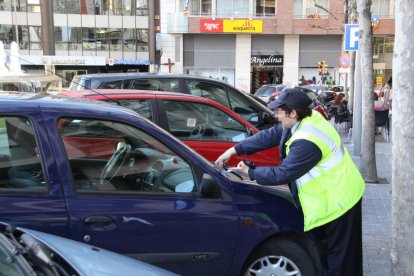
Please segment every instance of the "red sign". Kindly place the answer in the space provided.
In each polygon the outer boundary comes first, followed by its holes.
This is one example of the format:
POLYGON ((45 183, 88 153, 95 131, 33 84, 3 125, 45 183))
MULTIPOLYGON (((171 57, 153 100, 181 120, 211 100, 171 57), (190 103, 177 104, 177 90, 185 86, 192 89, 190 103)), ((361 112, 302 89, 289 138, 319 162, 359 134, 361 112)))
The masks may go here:
POLYGON ((223 20, 221 19, 212 20, 210 19, 201 19, 200 22, 200 32, 207 33, 219 33, 223 32, 223 20))
POLYGON ((349 54, 349 53, 346 52, 346 53, 341 54, 340 59, 339 57, 339 62, 341 66, 341 67, 346 68, 348 68, 349 67, 351 62, 351 58, 349 54))

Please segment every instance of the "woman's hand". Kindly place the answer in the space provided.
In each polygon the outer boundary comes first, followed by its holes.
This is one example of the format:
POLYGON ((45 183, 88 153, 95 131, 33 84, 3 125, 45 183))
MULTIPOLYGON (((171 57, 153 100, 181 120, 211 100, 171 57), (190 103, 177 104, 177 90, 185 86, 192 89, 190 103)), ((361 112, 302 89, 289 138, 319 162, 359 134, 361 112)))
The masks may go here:
POLYGON ((220 156, 218 158, 214 163, 217 167, 223 167, 230 159, 235 153, 236 155, 236 151, 234 147, 232 147, 230 148, 220 156))
POLYGON ((238 170, 243 173, 248 175, 249 167, 242 161, 241 161, 237 164, 237 168, 236 166, 237 170, 238 170))

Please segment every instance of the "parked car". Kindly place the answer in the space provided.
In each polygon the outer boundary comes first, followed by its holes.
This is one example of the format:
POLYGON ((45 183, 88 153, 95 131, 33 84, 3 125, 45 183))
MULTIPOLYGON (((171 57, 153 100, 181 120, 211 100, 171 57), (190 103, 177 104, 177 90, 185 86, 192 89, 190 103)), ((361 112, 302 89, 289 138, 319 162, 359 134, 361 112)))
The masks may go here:
POLYGON ((266 85, 261 86, 255 93, 254 95, 262 100, 267 103, 269 100, 270 94, 277 95, 281 93, 281 92, 287 85, 268 84, 264 84, 266 85))
MULTIPOLYGON (((322 104, 320 99, 317 93, 311 90, 306 88, 303 86, 298 86, 294 88, 296 88, 301 90, 306 93, 306 94, 312 101, 311 109, 318 111, 325 119, 328 119, 328 111, 326 107, 322 104)), ((278 94, 271 94, 269 101, 270 102, 277 99, 278 96, 280 96, 279 92, 278 94)), ((282 94, 283 92, 285 90, 282 90, 282 94)), ((284 88, 287 89, 289 88, 284 88)))
POLYGON ((61 237, 29 229, 22 228, 0 223, 0 270, 2 275, 48 275, 52 276, 67 275, 103 275, 152 275, 171 276, 176 274, 146 263, 100 248, 61 237))
MULTIPOLYGON (((168 92, 111 89, 103 90, 99 89, 94 91, 89 90, 64 92, 59 94, 64 96, 81 97, 112 102, 132 109, 142 116, 152 121, 172 134, 210 161, 214 162, 222 153, 242 140, 260 131, 238 115, 219 103, 213 101, 205 98, 184 94, 168 92)), ((236 166, 242 159, 247 159, 260 166, 275 166, 280 164, 279 155, 279 149, 278 147, 250 155, 233 156, 228 163, 229 166, 236 166)))
POLYGON ((344 86, 340 85, 336 85, 329 87, 329 90, 333 91, 337 93, 344 92, 344 86))
POLYGON ((296 207, 286 186, 265 187, 257 184, 235 170, 217 168, 173 136, 131 110, 103 102, 38 94, 15 94, 1 93, 0 98, 0 203, 0 220, 18 226, 61 236, 136 258, 182 275, 243 275, 264 269, 268 271, 306 275, 319 275, 318 256, 312 242, 303 231, 303 215, 296 207))
POLYGON ((73 91, 77 90, 114 89, 130 89, 141 90, 164 91, 183 93, 207 98, 213 100, 222 104, 239 115, 259 129, 265 129, 275 125, 275 120, 270 110, 251 95, 241 91, 230 85, 224 82, 208 78, 182 74, 161 74, 139 73, 111 73, 109 74, 99 74, 79 75, 74 77, 68 90, 73 91))
POLYGON ((336 92, 332 90, 331 91, 327 85, 305 85, 301 87, 303 87, 311 90, 315 92, 316 92, 320 99, 320 102, 324 105, 326 105, 334 99, 336 95, 336 92))

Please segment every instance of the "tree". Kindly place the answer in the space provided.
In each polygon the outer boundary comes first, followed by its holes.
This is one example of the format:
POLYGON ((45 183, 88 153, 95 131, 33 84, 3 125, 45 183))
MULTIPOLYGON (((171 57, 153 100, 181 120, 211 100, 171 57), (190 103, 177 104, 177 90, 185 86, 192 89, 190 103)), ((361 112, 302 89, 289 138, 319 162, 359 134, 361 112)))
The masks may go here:
POLYGON ((371 20, 371 0, 357 0, 357 8, 359 16, 359 25, 360 29, 359 34, 359 50, 361 66, 362 82, 362 126, 361 149, 361 173, 365 181, 368 182, 374 183, 378 182, 375 153, 375 123, 374 100, 374 92, 373 55, 373 38, 371 20))
POLYGON ((392 103, 393 109, 392 122, 392 126, 399 126, 392 129, 392 139, 393 143, 392 150, 392 225, 392 241, 391 258, 393 265, 393 275, 414 275, 414 267, 413 263, 414 255, 414 233, 413 229, 414 219, 413 205, 414 199, 414 172, 413 168, 414 164, 414 105, 411 100, 413 91, 412 86, 414 82, 414 48, 413 43, 414 39, 414 35, 412 31, 412 15, 414 12, 414 6, 411 0, 395 0, 395 35, 393 69, 393 96, 392 103))

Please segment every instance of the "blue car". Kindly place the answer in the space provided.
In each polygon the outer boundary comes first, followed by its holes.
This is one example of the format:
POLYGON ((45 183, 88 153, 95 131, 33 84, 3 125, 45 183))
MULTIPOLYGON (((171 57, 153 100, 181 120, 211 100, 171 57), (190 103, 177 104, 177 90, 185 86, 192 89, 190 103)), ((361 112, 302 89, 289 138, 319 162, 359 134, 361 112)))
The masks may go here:
POLYGON ((28 229, 20 228, 16 228, 10 225, 0 224, 0 270, 2 275, 49 275, 53 276, 66 275, 100 276, 111 275, 130 275, 153 276, 171 276, 178 275, 162 269, 128 257, 93 246, 46 233, 28 229))
MULTIPOLYGON (((59 98, 42 94, 12 94, 2 93, 0 99, 0 220, 18 226, 61 236, 126 255, 158 266, 181 275, 260 275, 270 272, 278 276, 280 272, 296 275, 317 275, 319 268, 317 264, 318 256, 313 244, 303 232, 303 217, 296 207, 286 186, 270 187, 260 186, 235 171, 217 168, 167 132, 130 110, 112 104, 82 99, 59 98)), ((186 124, 193 125, 198 123, 189 117, 186 124)))

